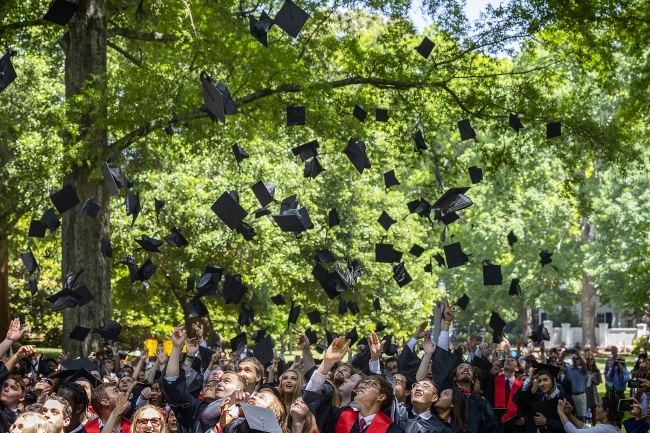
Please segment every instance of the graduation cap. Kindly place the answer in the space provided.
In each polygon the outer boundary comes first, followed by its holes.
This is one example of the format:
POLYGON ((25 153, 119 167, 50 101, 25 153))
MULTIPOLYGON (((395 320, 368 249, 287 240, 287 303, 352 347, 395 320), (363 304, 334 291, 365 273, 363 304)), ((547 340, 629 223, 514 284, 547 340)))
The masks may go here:
POLYGON ((81 213, 82 213, 92 218, 96 218, 96 217, 101 209, 101 205, 97 203, 90 198, 85 201, 83 208, 82 206, 81 213))
POLYGON ((415 146, 415 151, 419 152, 421 150, 426 150, 428 149, 425 142, 422 132, 418 129, 414 135, 413 138, 414 138, 415 146))
POLYGON ((244 414, 245 420, 251 433, 282 433, 282 429, 281 429, 273 411, 269 409, 244 403, 240 403, 240 407, 244 414))
POLYGON ((294 156, 300 156, 302 162, 306 162, 305 161, 318 155, 317 149, 319 148, 319 144, 317 140, 314 140, 299 146, 292 148, 292 152, 294 156))
POLYGON ((429 39, 429 38, 425 36, 422 42, 414 49, 427 60, 432 51, 435 46, 434 42, 429 39))
POLYGON ((237 144, 232 145, 232 150, 235 156, 236 160, 238 164, 244 159, 245 159, 249 158, 249 154, 247 153, 245 149, 237 144))
POLYGON ((310 328, 309 328, 305 330, 305 335, 308 339, 309 340, 309 344, 311 345, 315 344, 318 340, 318 337, 316 332, 310 328))
POLYGON ((264 329, 260 329, 256 331, 255 331, 251 337, 252 340, 256 343, 257 343, 264 338, 265 338, 266 334, 266 330, 264 329))
POLYGON ((284 298, 281 294, 274 295, 276 296, 271 297, 271 299, 274 305, 278 306, 282 305, 286 305, 286 302, 284 298))
POLYGON ((347 313, 348 309, 346 301, 342 299, 339 299, 338 309, 337 311, 339 315, 343 315, 347 313))
POLYGON ((371 166, 370 162, 366 154, 366 147, 363 141, 356 142, 352 137, 344 150, 345 154, 352 163, 358 172, 362 175, 365 168, 370 168, 371 166))
POLYGON ((68 337, 71 339, 83 342, 87 337, 91 330, 91 328, 83 327, 85 326, 76 325, 74 329, 69 333, 68 337))
POLYGON ((360 311, 360 310, 357 303, 354 301, 348 301, 347 304, 348 309, 352 314, 356 316, 360 311))
POLYGON ((84 381, 89 382, 93 389, 99 386, 102 382, 94 376, 92 374, 90 371, 94 370, 98 370, 97 365, 93 363, 87 358, 81 358, 86 360, 94 366, 91 370, 87 369, 91 367, 92 366, 85 364, 88 368, 84 367, 79 368, 71 375, 65 379, 65 382, 73 383, 79 381, 84 381))
POLYGON ((287 109, 287 126, 305 125, 306 110, 305 106, 288 106, 287 109))
POLYGON ((186 292, 193 292, 195 289, 196 284, 196 280, 194 276, 192 275, 191 275, 187 277, 186 284, 186 292))
POLYGON ((422 247, 417 244, 414 244, 409 251, 409 254, 419 258, 423 253, 425 250, 426 249, 422 247))
POLYGON ((395 171, 394 169, 384 173, 384 177, 385 187, 389 188, 396 185, 400 185, 400 183, 396 178, 395 171))
POLYGON ((484 260, 482 264, 483 264, 483 280, 485 286, 494 285, 502 285, 502 280, 501 265, 492 265, 489 260, 484 260))
POLYGON ((240 303, 248 289, 247 287, 242 284, 241 279, 241 275, 237 274, 233 276, 227 275, 223 287, 223 295, 227 303, 232 302, 236 304, 240 303))
POLYGON ((30 290, 32 296, 36 294, 38 291, 38 287, 36 279, 35 279, 32 277, 28 279, 28 283, 30 290))
POLYGON ((152 252, 159 252, 161 251, 157 248, 163 244, 163 242, 159 240, 151 238, 146 235, 141 235, 141 239, 135 239, 136 243, 138 243, 145 251, 152 252))
POLYGON ((79 7, 78 5, 69 1, 63 0, 53 0, 50 4, 48 11, 43 18, 44 20, 63 26, 67 25, 73 16, 77 11, 79 7))
POLYGON ((238 225, 249 213, 238 203, 238 198, 236 194, 231 194, 231 192, 224 192, 211 207, 211 209, 231 230, 235 230, 238 225))
POLYGON ((31 237, 44 237, 47 229, 52 233, 60 226, 60 222, 58 217, 55 212, 54 209, 50 208, 43 215, 40 220, 31 220, 28 236, 31 237))
POLYGON ((513 129, 518 133, 520 129, 523 129, 523 125, 517 114, 510 113, 509 116, 509 126, 513 129))
POLYGON ((493 330, 493 343, 500 343, 503 339, 503 330, 506 324, 506 323, 500 316, 498 312, 492 311, 491 317, 489 323, 490 328, 493 330))
POLYGON ((414 213, 421 217, 430 217, 430 212, 432 207, 431 204, 424 199, 420 198, 406 203, 410 213, 414 213))
POLYGON ((253 15, 249 15, 249 29, 251 34, 263 45, 268 48, 268 32, 272 26, 273 22, 266 12, 262 12, 259 21, 253 15))
POLYGON ((476 184, 481 182, 483 179, 483 172, 481 168, 475 166, 471 166, 468 170, 472 184, 476 184))
POLYGON ((353 329, 348 332, 345 336, 346 340, 350 340, 350 346, 354 345, 359 339, 359 335, 355 326, 353 329))
POLYGON ((256 233, 253 227, 249 224, 245 222, 240 222, 235 229, 235 231, 243 236, 246 241, 250 241, 255 237, 256 233))
POLYGON ((316 250, 315 252, 315 256, 314 258, 316 262, 326 263, 335 262, 336 260, 334 256, 331 252, 330 250, 325 249, 323 250, 316 250))
POLYGON ((321 315, 319 311, 315 310, 310 312, 307 315, 310 322, 313 325, 321 323, 321 315))
POLYGON ((158 267, 148 258, 137 270, 135 273, 135 280, 142 281, 142 282, 146 281, 152 277, 158 267))
POLYGON ((456 242, 448 245, 443 246, 443 247, 445 253, 447 266, 449 269, 464 265, 465 263, 469 262, 469 257, 462 250, 460 242, 456 242))
POLYGON ((381 310, 381 306, 380 299, 381 298, 377 297, 373 300, 373 307, 375 311, 379 311, 381 310))
POLYGON ((50 194, 50 198, 54 205, 60 215, 73 208, 81 202, 77 195, 75 189, 71 184, 67 184, 60 190, 55 190, 50 194))
POLYGON ((412 279, 409 274, 407 270, 405 269, 404 262, 402 262, 397 265, 393 267, 393 277, 397 283, 399 287, 403 287, 412 281, 412 279))
POLYGON ((104 162, 101 167, 102 174, 108 189, 110 195, 114 196, 119 194, 119 189, 124 185, 119 175, 119 168, 110 168, 107 162, 104 162))
POLYGON ((69 288, 65 288, 60 291, 49 297, 45 299, 50 302, 52 311, 60 311, 66 308, 77 306, 82 299, 83 295, 69 288))
MULTIPOLYGON (((272 361, 274 356, 273 349, 273 343, 270 336, 266 336, 256 343, 253 348, 253 356, 264 366, 268 364, 272 361)), ((275 417, 272 418, 275 420, 275 417)))
POLYGON ((347 289, 347 287, 344 281, 337 272, 327 272, 319 263, 312 272, 319 282, 321 286, 331 300, 339 295, 347 289))
POLYGON ((305 231, 309 228, 313 228, 311 221, 305 208, 302 208, 298 210, 294 209, 283 212, 279 215, 273 215, 273 218, 283 232, 292 232, 297 234, 305 231))
POLYGON ((470 188, 468 187, 458 187, 454 188, 451 188, 444 193, 436 202, 431 205, 431 208, 440 209, 443 215, 470 207, 474 203, 468 197, 464 195, 470 188))
POLYGON ((384 210, 380 216, 377 221, 378 221, 383 228, 387 231, 388 231, 393 224, 397 223, 397 220, 395 220, 384 210))
POLYGON ((362 105, 358 104, 356 104, 353 110, 353 116, 359 120, 360 122, 364 122, 367 116, 367 113, 362 105))
POLYGON ((385 341, 383 352, 384 353, 388 356, 393 356, 397 354, 397 350, 395 345, 392 341, 393 339, 393 335, 391 334, 387 334, 389 335, 384 335, 381 341, 385 341))
POLYGON ((331 345, 331 344, 335 339, 339 337, 339 334, 336 333, 328 330, 326 328, 325 332, 326 338, 326 342, 327 346, 331 345))
POLYGON ((469 119, 464 119, 457 122, 459 132, 461 136, 461 140, 464 141, 470 139, 476 139, 476 134, 475 130, 471 126, 469 119))
POLYGON ((80 296, 78 303, 80 307, 85 305, 94 299, 94 295, 93 295, 85 284, 83 284, 72 290, 80 296))
POLYGON ((242 305, 240 308, 239 312, 238 323, 240 326, 247 326, 251 324, 254 319, 254 309, 252 308, 246 308, 242 305))
POLYGON ((552 257, 553 253, 549 253, 547 250, 543 250, 539 252, 540 259, 540 263, 542 267, 548 264, 551 264, 553 260, 552 261, 551 255, 552 257))
POLYGON ((39 267, 31 248, 28 247, 28 252, 20 254, 22 260, 27 270, 30 275, 34 273, 39 267))
POLYGON ((515 278, 511 280, 511 282, 509 290, 509 295, 512 296, 521 296, 521 287, 519 283, 519 279, 515 278))
POLYGON ((300 314, 301 308, 301 306, 295 306, 294 302, 292 301, 288 319, 288 324, 296 324, 296 322, 300 314))
POLYGON ((202 86, 202 92, 205 106, 214 122, 217 119, 224 123, 225 123, 225 118, 224 97, 223 93, 212 84, 212 80, 208 74, 203 70, 200 74, 200 78, 202 86))
POLYGON ((550 123, 546 124, 546 131, 547 139, 555 138, 561 136, 561 122, 553 122, 555 123, 550 123))
POLYGON ((445 260, 439 252, 438 252, 432 257, 436 260, 438 267, 445 267, 445 260))
POLYGON ((160 200, 156 198, 154 198, 154 202, 155 212, 157 217, 164 206, 166 202, 164 201, 166 200, 160 200))
POLYGON ((246 345, 247 340, 246 333, 242 332, 230 340, 230 345, 232 350, 241 353, 244 349, 246 345))
POLYGON ((188 312, 191 316, 196 317, 202 317, 207 316, 208 312, 207 308, 200 299, 199 297, 195 297, 190 300, 188 307, 188 312))
POLYGON ((7 51, 0 59, 0 92, 7 88, 17 77, 15 70, 11 61, 11 57, 17 54, 17 52, 7 47, 7 51))
POLYGON ((105 325, 101 328, 92 328, 94 332, 98 333, 102 337, 107 340, 115 341, 123 343, 125 342, 118 337, 121 332, 122 327, 116 321, 110 320, 105 323, 105 325))
POLYGON ((535 360, 531 360, 531 366, 536 369, 537 374, 546 374, 556 379, 560 372, 560 368, 557 366, 548 364, 540 363, 535 360))
POLYGON ((251 187, 257 199, 263 207, 273 202, 274 198, 275 190, 275 183, 271 182, 265 182, 261 180, 251 186, 251 187))
POLYGON ((511 249, 518 240, 517 236, 513 233, 515 232, 511 230, 508 234, 507 237, 508 242, 511 249))
POLYGON ((458 298, 457 302, 456 300, 456 305, 457 305, 464 311, 465 311, 467 307, 470 300, 470 298, 464 293, 462 297, 458 298))
POLYGON ((388 122, 389 118, 388 109, 376 108, 375 113, 375 115, 376 121, 383 122, 388 122))
POLYGON ((335 227, 336 226, 340 224, 340 218, 337 209, 334 208, 329 211, 328 216, 328 224, 329 228, 335 227))
POLYGON ((126 195, 125 202, 126 212, 127 216, 132 216, 132 222, 131 227, 134 223, 142 209, 140 201, 140 193, 134 194, 129 190, 126 195))
POLYGON ((381 322, 377 322, 375 328, 375 332, 381 332, 385 330, 387 326, 385 324, 381 322))
POLYGON ((188 245, 188 241, 186 239, 179 230, 174 226, 171 230, 172 233, 168 235, 164 238, 166 242, 170 245, 174 247, 180 248, 188 245))
POLYGON ((375 261, 379 263, 393 263, 397 262, 401 260, 401 253, 394 249, 394 246, 391 244, 375 244, 375 261))
POLYGON ((313 159, 309 161, 305 161, 303 176, 305 178, 310 178, 315 179, 321 172, 325 171, 324 167, 322 166, 317 158, 313 158, 313 159))
POLYGON ((42 238, 45 236, 47 228, 40 220, 31 220, 30 225, 28 233, 28 237, 35 237, 42 238))
POLYGON ((546 327, 542 324, 540 324, 537 329, 537 331, 532 333, 533 334, 529 336, 529 339, 538 344, 544 343, 542 342, 544 341, 550 341, 550 336, 548 331, 546 327))
POLYGON ((285 32, 294 38, 297 37, 305 23, 311 16, 295 3, 290 0, 285 0, 284 4, 274 18, 274 23, 285 32))
POLYGON ((271 215, 271 211, 266 207, 262 207, 262 208, 257 209, 252 213, 254 214, 256 219, 260 218, 267 215, 271 215))
POLYGON ((202 274, 196 287, 197 291, 200 296, 213 295, 217 294, 218 288, 218 284, 221 279, 222 275, 222 269, 217 272, 206 272, 202 274))

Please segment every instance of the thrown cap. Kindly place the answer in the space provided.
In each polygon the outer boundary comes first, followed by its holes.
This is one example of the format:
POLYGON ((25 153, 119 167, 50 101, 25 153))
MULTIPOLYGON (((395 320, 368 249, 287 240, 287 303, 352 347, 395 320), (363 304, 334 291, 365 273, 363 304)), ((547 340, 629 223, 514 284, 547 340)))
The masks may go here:
POLYGON ((246 211, 230 193, 226 191, 218 198, 212 206, 211 209, 231 230, 235 230, 238 225, 248 214, 246 211))
POLYGON ((413 138, 414 138, 415 146, 415 151, 419 152, 419 151, 423 150, 427 150, 427 148, 422 132, 418 129, 414 135, 413 138))
POLYGON ((483 179, 483 172, 481 168, 475 166, 471 166, 468 170, 472 184, 476 184, 481 182, 483 179))
POLYGON ((50 194, 50 198, 54 205, 60 215, 73 208, 81 202, 77 195, 75 189, 71 184, 67 184, 60 190, 55 190, 50 194))
POLYGON ((351 137, 344 151, 345 154, 354 166, 357 171, 361 174, 363 174, 364 169, 372 167, 366 153, 365 143, 361 141, 358 142, 351 137))
POLYGON ((431 53, 435 46, 435 44, 429 38, 425 36, 421 43, 414 49, 422 56, 427 60, 431 53))
POLYGON ((301 306, 295 306, 295 304, 292 300, 292 302, 289 314, 288 321, 289 324, 296 324, 296 322, 300 314, 301 308, 301 306))
POLYGON ((74 329, 69 333, 69 338, 72 339, 79 341, 84 341, 87 337, 91 330, 91 328, 83 327, 85 326, 76 325, 74 329))
POLYGON ((483 260, 483 280, 485 286, 494 285, 502 285, 502 280, 501 265, 492 265, 489 260, 483 260))
POLYGON ((208 76, 206 72, 202 71, 200 74, 200 78, 201 82, 204 101, 205 106, 214 122, 217 118, 218 119, 225 124, 225 118, 224 97, 223 93, 212 84, 212 79, 208 76))
POLYGON ((459 132, 461 136, 461 140, 464 141, 470 139, 476 138, 476 134, 475 130, 471 126, 469 119, 464 119, 457 122, 459 132))
POLYGON ((397 223, 397 220, 395 220, 384 210, 380 216, 377 221, 378 221, 383 228, 387 231, 388 231, 393 224, 397 223))
POLYGON ((547 135, 547 139, 555 138, 561 136, 561 122, 556 122, 552 123, 548 123, 546 126, 547 135))
POLYGON ((277 306, 282 305, 286 305, 286 302, 282 294, 278 294, 272 297, 271 298, 272 302, 277 306))
POLYGON ((412 279, 407 271, 403 262, 402 262, 393 267, 393 278, 397 283, 399 287, 403 287, 412 281, 412 279))
POLYGON ((306 115, 306 106, 288 106, 287 109, 287 126, 305 125, 306 115))
POLYGON ((17 77, 14 67, 10 58, 18 53, 11 49, 7 48, 6 52, 0 59, 0 92, 6 89, 17 77))
POLYGON ((389 188, 393 186, 400 185, 400 183, 397 179, 395 174, 395 170, 393 169, 388 172, 384 173, 384 177, 385 187, 389 188))
POLYGON ((514 231, 511 230, 508 234, 507 237, 508 243, 510 247, 513 247, 514 245, 518 240, 517 236, 515 235, 514 231))
POLYGON ((334 208, 329 211, 328 216, 328 224, 329 228, 335 227, 336 226, 340 224, 340 218, 337 209, 334 208))
POLYGON ((509 290, 509 295, 512 296, 521 296, 521 287, 519 281, 519 279, 515 278, 511 280, 511 282, 509 290))
POLYGON ((378 108, 376 108, 375 113, 375 117, 376 121, 383 122, 388 122, 389 118, 389 116, 388 109, 378 108))
POLYGON ((166 242, 170 245, 174 247, 180 248, 188 245, 188 241, 186 239, 179 230, 174 226, 171 230, 172 233, 168 235, 164 238, 166 242))
MULTIPOLYGON (((274 356, 273 349, 273 343, 270 336, 266 336, 256 343, 253 347, 253 356, 264 366, 268 364, 272 361, 274 356)), ((275 420, 275 417, 272 418, 275 420)))
POLYGON ((310 312, 307 315, 310 322, 313 325, 321 323, 321 315, 319 311, 315 310, 310 312))
POLYGON ((470 300, 470 299, 464 292, 463 296, 456 301, 456 305, 457 305, 464 311, 465 311, 467 307, 470 300))
POLYGON ((275 183, 271 182, 265 182, 261 180, 251 186, 252 189, 261 206, 264 207, 273 202, 274 198, 275 190, 275 183))
POLYGON ((305 23, 311 16, 291 0, 285 0, 282 6, 274 18, 273 22, 281 29, 294 38, 297 37, 305 23))
POLYGON ((69 1, 63 0, 53 0, 50 4, 49 8, 43 19, 50 22, 63 26, 67 25, 77 11, 79 7, 78 5, 69 1))
POLYGON ((249 29, 251 34, 263 45, 268 48, 268 32, 272 26, 273 22, 266 12, 262 12, 259 21, 253 15, 249 15, 249 29))
POLYGON ((510 113, 509 116, 509 126, 513 129, 518 133, 522 128, 523 130, 523 125, 520 119, 517 114, 510 113))
POLYGON ((232 145, 232 150, 235 156, 236 160, 238 164, 244 159, 249 158, 249 154, 247 153, 245 149, 237 144, 232 145))
POLYGON ((97 203, 90 198, 88 198, 84 204, 80 212, 92 218, 96 218, 96 217, 101 209, 101 204, 97 203))
POLYGON ((465 263, 469 262, 469 257, 462 250, 460 242, 456 242, 443 247, 445 253, 447 266, 449 269, 464 265, 465 263))

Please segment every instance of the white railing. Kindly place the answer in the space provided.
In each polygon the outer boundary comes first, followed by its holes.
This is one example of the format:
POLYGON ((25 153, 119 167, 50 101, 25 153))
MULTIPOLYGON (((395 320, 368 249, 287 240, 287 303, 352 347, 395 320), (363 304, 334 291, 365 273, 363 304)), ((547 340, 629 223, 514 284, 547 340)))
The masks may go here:
MULTIPOLYGON (((596 329, 596 344, 599 349, 606 349, 612 346, 617 346, 620 352, 630 352, 633 347, 633 340, 639 336, 647 336, 650 334, 646 324, 637 324, 635 328, 608 328, 607 323, 600 323, 596 329)), ((548 320, 543 323, 549 332, 551 339, 547 344, 548 348, 558 347, 563 346, 571 349, 577 342, 583 347, 582 336, 582 328, 578 327, 571 327, 569 323, 562 323, 560 327, 553 327, 553 322, 548 320)))

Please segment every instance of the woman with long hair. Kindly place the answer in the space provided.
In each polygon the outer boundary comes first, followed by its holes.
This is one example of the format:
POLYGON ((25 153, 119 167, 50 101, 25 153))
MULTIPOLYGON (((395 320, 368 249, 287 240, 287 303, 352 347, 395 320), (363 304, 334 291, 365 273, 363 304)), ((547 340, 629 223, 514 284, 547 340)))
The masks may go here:
POLYGON ((595 412, 599 402, 599 396, 597 386, 602 383, 602 376, 595 362, 594 354, 588 351, 585 357, 586 369, 586 396, 587 406, 590 410, 592 419, 592 425, 596 424, 595 412))
POLYGON ((465 417, 465 397, 460 391, 450 388, 441 392, 437 402, 434 404, 435 416, 451 429, 452 433, 460 432, 465 433, 467 430, 467 425, 465 417))
POLYGON ((302 399, 302 397, 297 397, 290 407, 287 419, 286 427, 290 433, 318 433, 317 423, 316 419, 302 399))
POLYGON ((304 377, 300 371, 291 367, 281 375, 279 383, 279 393, 284 403, 286 412, 288 413, 294 401, 301 396, 301 389, 304 384, 304 377))
MULTIPOLYGON (((269 388, 261 388, 258 392, 249 398, 248 404, 269 409, 273 412, 278 423, 282 427, 284 424, 286 413, 284 404, 278 395, 276 395, 276 391, 269 388)), ((246 418, 241 408, 236 414, 232 413, 233 406, 230 405, 231 397, 226 397, 221 406, 221 416, 218 424, 224 433, 239 433, 243 430, 241 425, 246 418)))
POLYGON ((600 424, 594 427, 589 428, 585 428, 585 424, 571 414, 572 408, 564 398, 558 401, 557 411, 566 433, 576 433, 581 432, 590 433, 619 433, 622 431, 616 426, 621 424, 624 413, 618 411, 618 399, 614 397, 612 398, 604 397, 601 404, 597 406, 593 415, 600 424))

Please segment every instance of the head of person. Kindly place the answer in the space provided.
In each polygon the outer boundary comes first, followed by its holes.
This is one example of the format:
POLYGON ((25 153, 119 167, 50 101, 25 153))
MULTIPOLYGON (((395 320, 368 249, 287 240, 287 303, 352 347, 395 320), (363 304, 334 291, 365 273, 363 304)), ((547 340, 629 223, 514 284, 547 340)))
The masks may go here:
POLYGON ((466 431, 465 406, 466 404, 464 395, 460 391, 450 388, 441 392, 439 397, 433 408, 440 414, 450 411, 452 418, 458 425, 462 431, 466 431))
POLYGON ((527 372, 526 365, 526 361, 524 360, 520 360, 518 361, 519 365, 519 372, 521 375, 525 375, 527 372))
POLYGON ((65 382, 60 385, 56 394, 67 401, 71 408, 70 426, 76 428, 79 424, 81 418, 86 411, 90 402, 85 389, 77 383, 65 382))
POLYGON ((579 358, 578 354, 573 354, 572 357, 572 361, 573 367, 578 367, 582 365, 580 357, 579 358))
POLYGON ((93 390, 91 400, 91 404, 96 413, 101 415, 104 414, 109 414, 116 406, 117 399, 119 392, 116 386, 111 384, 102 384, 93 390))
POLYGON ((412 384, 411 395, 411 404, 415 407, 431 407, 439 400, 439 391, 433 381, 425 379, 412 384))
POLYGON ((499 361, 496 361, 492 363, 492 366, 490 370, 490 373, 494 375, 498 375, 501 371, 502 366, 501 365, 499 361))
POLYGON ((133 414, 131 428, 129 433, 162 433, 166 432, 166 424, 165 417, 160 408, 150 404, 141 407, 133 414))
POLYGON ((151 392, 150 396, 149 403, 158 406, 160 406, 164 404, 164 399, 161 388, 160 383, 154 382, 151 386, 151 392))
POLYGON ((104 359, 103 364, 106 370, 110 372, 114 371, 114 364, 115 366, 113 359, 107 358, 108 359, 104 359))
POLYGON ((93 392, 93 386, 87 379, 83 378, 79 378, 73 383, 75 383, 82 387, 85 391, 87 395, 88 400, 91 401, 93 392))
POLYGON ((26 390, 26 385, 21 376, 15 375, 10 375, 3 385, 0 394, 0 402, 6 407, 14 411, 25 398, 26 390))
POLYGON ((394 390, 395 394, 395 398, 400 402, 405 404, 409 402, 411 397, 412 389, 415 379, 410 373, 399 371, 398 373, 394 374, 395 382, 394 390))
POLYGON ((474 380, 474 371, 472 367, 469 363, 464 362, 457 366, 455 373, 455 379, 457 383, 466 384, 471 384, 474 380))
POLYGON ((47 420, 49 433, 63 433, 69 424, 72 413, 72 409, 67 400, 56 395, 52 395, 44 402, 41 412, 47 420))
POLYGON ((261 388, 255 395, 251 396, 248 402, 249 404, 270 409, 274 414, 281 425, 283 424, 286 416, 286 411, 284 403, 281 400, 270 388, 261 388))
POLYGON ((219 381, 225 372, 219 367, 217 367, 211 371, 208 377, 208 381, 219 381))
POLYGON ((177 420, 173 409, 169 411, 169 412, 167 420, 167 424, 168 428, 171 433, 177 433, 178 429, 177 420))
POLYGON ((292 433, 314 433, 318 432, 317 422, 314 416, 309 409, 309 408, 303 401, 302 397, 298 397, 290 406, 286 427, 291 428, 294 421, 301 423, 302 427, 301 431, 292 431, 292 433))
POLYGON ((616 425, 621 423, 623 418, 625 414, 624 412, 618 412, 618 404, 619 400, 614 396, 612 397, 603 397, 601 403, 596 407, 595 411, 594 416, 597 421, 601 423, 607 423, 616 425))
POLYGON ((555 379, 551 371, 547 369, 543 369, 537 373, 537 378, 540 390, 548 395, 553 393, 555 389, 555 379))
POLYGON ((334 371, 333 382, 336 387, 339 387, 345 380, 350 378, 354 373, 352 367, 347 365, 341 365, 334 371))
POLYGON ((640 347, 639 350, 639 356, 644 355, 646 355, 647 358, 647 353, 645 348, 644 347, 640 347))
POLYGON ((392 405, 394 398, 394 394, 393 387, 385 380, 379 376, 373 375, 368 377, 357 385, 356 395, 354 401, 371 413, 375 413, 386 410, 392 405))
POLYGON ((517 374, 519 371, 519 363, 516 358, 507 355, 504 361, 503 368, 505 374, 510 375, 517 374))
POLYGON ((618 354, 618 348, 616 346, 612 346, 611 349, 611 357, 615 359, 617 359, 616 358, 618 354))
POLYGON ((221 399, 229 396, 236 390, 247 390, 247 377, 233 371, 227 371, 222 376, 220 381, 209 381, 205 383, 202 392, 204 400, 212 400, 221 399))
POLYGON ((339 387, 339 393, 335 393, 347 398, 351 396, 353 391, 357 389, 358 384, 362 381, 366 379, 365 374, 359 372, 355 372, 350 378, 344 380, 344 381, 339 387))
POLYGON ((264 368, 260 362, 255 357, 247 357, 238 362, 237 373, 244 375, 247 380, 247 390, 251 392, 258 389, 264 382, 264 368))
POLYGON ((279 392, 283 399, 291 403, 301 395, 301 388, 305 382, 304 377, 301 372, 296 369, 292 368, 285 371, 280 378, 279 392))
POLYGON ((118 390, 122 392, 126 392, 129 388, 135 381, 136 380, 132 377, 127 375, 128 376, 123 376, 119 379, 118 384, 118 390))
POLYGON ((144 382, 147 375, 147 370, 146 372, 143 368, 142 370, 140 370, 138 377, 138 381, 140 382, 144 382))
POLYGON ((25 412, 18 415, 15 421, 11 426, 8 433, 48 433, 49 426, 47 420, 43 414, 34 412, 25 412))
POLYGON ((393 357, 390 357, 385 360, 384 365, 385 363, 385 369, 393 376, 398 373, 398 366, 397 359, 393 357))

